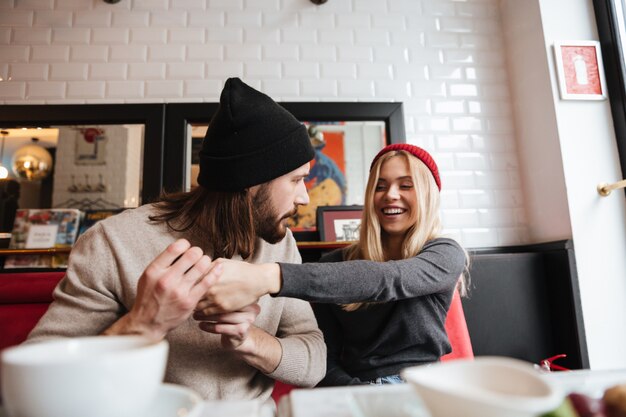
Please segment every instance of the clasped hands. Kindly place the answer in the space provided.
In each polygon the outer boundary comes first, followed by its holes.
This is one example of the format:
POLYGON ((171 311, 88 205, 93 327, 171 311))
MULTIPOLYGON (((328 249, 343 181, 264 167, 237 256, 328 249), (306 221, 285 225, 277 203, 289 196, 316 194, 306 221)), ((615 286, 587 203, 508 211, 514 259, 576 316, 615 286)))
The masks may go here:
MULTIPOLYGON (((191 316, 198 321, 200 329, 207 332, 221 335, 221 343, 224 348, 244 351, 249 348, 251 332, 255 331, 253 324, 260 311, 260 307, 257 303, 258 299, 267 292, 258 277, 264 266, 272 264, 254 265, 243 262, 220 259, 213 261, 197 247, 192 247, 188 241, 180 239, 170 245, 150 263, 139 279, 135 303, 120 325, 124 333, 138 333, 148 335, 156 339, 162 339, 169 332, 184 322, 191 316)), ((112 332, 117 331, 114 324, 112 332)))

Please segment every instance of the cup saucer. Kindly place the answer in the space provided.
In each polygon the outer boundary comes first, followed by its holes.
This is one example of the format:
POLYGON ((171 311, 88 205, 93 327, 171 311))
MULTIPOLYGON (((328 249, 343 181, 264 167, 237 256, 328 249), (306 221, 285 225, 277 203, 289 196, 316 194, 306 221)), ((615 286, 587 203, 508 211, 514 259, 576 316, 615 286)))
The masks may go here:
POLYGON ((145 414, 146 417, 198 417, 201 415, 203 399, 194 391, 184 386, 173 384, 165 383, 160 386, 155 400, 145 414))

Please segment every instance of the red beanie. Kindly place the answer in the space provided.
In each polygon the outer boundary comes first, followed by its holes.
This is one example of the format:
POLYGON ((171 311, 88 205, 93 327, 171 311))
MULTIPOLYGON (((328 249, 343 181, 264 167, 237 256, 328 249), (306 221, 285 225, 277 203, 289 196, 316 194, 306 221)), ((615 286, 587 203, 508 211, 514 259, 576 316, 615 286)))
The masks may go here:
POLYGON ((431 155, 425 150, 417 146, 403 143, 404 144, 392 144, 385 147, 376 155, 371 164, 370 169, 371 170, 376 161, 383 155, 392 151, 405 151, 413 155, 422 161, 428 168, 431 172, 440 191, 441 189, 441 182, 437 165, 431 155))

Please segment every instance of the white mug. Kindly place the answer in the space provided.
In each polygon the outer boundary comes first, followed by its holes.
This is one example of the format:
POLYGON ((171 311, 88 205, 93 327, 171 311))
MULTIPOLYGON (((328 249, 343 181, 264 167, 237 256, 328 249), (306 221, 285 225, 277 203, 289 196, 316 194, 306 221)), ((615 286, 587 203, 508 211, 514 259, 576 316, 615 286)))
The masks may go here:
POLYGON ((138 417, 150 407, 163 380, 167 361, 168 345, 166 341, 154 342, 140 336, 96 336, 52 340, 41 343, 22 345, 6 349, 1 354, 1 383, 3 406, 10 417, 138 417))

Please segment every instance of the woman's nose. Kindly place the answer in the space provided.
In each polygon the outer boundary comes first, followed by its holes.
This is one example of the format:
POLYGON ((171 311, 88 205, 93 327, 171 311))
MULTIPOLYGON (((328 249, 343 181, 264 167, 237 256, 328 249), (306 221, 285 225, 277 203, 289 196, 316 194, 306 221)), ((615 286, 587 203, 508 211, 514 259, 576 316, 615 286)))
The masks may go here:
POLYGON ((385 196, 387 199, 391 200, 395 200, 399 198, 399 190, 397 187, 393 186, 389 187, 385 196))

